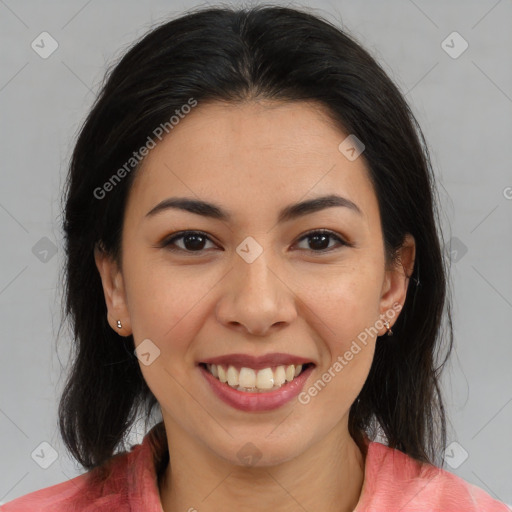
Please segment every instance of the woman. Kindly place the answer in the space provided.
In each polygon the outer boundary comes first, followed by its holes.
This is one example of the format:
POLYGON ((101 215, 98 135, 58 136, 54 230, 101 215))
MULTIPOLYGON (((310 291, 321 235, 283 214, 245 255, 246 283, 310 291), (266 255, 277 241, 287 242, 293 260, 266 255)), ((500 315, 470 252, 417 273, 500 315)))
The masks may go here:
POLYGON ((152 511, 242 509, 253 511, 369 511, 422 510, 507 511, 507 506, 438 466, 446 441, 444 408, 438 378, 453 343, 446 273, 440 244, 434 178, 421 132, 401 94, 370 55, 339 29, 307 12, 269 6, 249 9, 209 8, 190 13, 156 28, 135 45, 112 70, 81 131, 72 158, 65 197, 64 228, 66 239, 66 311, 74 326, 76 356, 59 408, 61 434, 72 455, 89 471, 69 481, 26 495, 4 506, 5 511, 115 510, 152 511), (155 407, 163 416, 138 446, 116 453, 142 405, 148 420, 155 407), (445 341, 447 353, 441 365, 434 356, 445 341), (448 319, 448 335, 443 339, 442 318, 448 319))

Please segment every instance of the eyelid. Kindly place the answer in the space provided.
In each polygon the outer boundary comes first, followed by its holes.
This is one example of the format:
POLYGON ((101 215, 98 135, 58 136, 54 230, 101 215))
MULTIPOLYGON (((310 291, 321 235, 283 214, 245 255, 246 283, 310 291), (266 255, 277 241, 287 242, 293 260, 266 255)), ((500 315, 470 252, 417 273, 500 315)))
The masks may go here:
MULTIPOLYGON (((216 244, 212 239, 210 235, 200 230, 183 230, 174 233, 164 239, 156 246, 160 248, 165 248, 171 251, 177 252, 181 252, 186 254, 199 255, 203 254, 207 249, 203 249, 198 251, 188 251, 179 247, 172 247, 172 245, 175 241, 183 238, 188 235, 199 235, 205 238, 209 241, 216 244)), ((337 233, 328 229, 322 228, 319 228, 310 230, 300 235, 294 245, 314 235, 327 235, 338 241, 339 246, 321 250, 303 249, 310 253, 318 255, 325 254, 340 248, 340 246, 354 247, 354 244, 347 241, 344 237, 337 233)))
POLYGON ((172 246, 175 241, 183 238, 189 235, 198 235, 203 237, 212 243, 217 244, 210 235, 205 232, 198 230, 182 230, 165 237, 161 240, 156 247, 167 249, 171 251, 177 252, 181 252, 186 254, 199 255, 205 252, 205 248, 199 251, 188 251, 179 247, 174 247, 172 246))
MULTIPOLYGON (((339 245, 344 246, 353 247, 354 245, 346 240, 345 238, 336 232, 323 228, 317 228, 309 231, 300 236, 297 242, 298 243, 305 239, 313 236, 318 234, 323 235, 327 235, 334 239, 338 241, 339 245)), ((316 251, 311 249, 306 249, 308 252, 319 255, 331 252, 331 251, 340 247, 332 247, 330 248, 316 251)))

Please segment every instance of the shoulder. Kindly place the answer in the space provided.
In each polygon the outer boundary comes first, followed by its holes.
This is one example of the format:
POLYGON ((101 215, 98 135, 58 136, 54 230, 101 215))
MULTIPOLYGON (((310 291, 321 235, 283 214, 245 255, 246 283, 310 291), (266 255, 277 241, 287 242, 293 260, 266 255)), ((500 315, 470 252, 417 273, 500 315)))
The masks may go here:
POLYGON ((118 510, 122 493, 118 494, 113 481, 112 477, 123 478, 129 463, 130 454, 122 454, 114 457, 100 469, 95 469, 69 480, 27 494, 11 501, 1 507, 1 512, 62 512, 66 511, 74 512, 104 509, 96 507, 100 504, 104 507, 108 505, 108 510, 118 510), (98 480, 98 476, 101 470, 105 470, 108 466, 109 476, 105 481, 98 480))
POLYGON ((0 507, 1 512, 102 512, 139 510, 135 505, 140 506, 142 502, 149 507, 143 510, 161 510, 155 464, 155 429, 146 436, 141 444, 132 446, 129 452, 123 452, 115 455, 101 466, 67 481, 26 494, 0 507))
POLYGON ((401 510, 453 512, 511 512, 508 506, 492 497, 482 489, 443 469, 419 461, 398 450, 377 442, 371 442, 368 446, 365 465, 365 479, 361 497, 355 512, 365 512, 376 511, 383 512, 401 510))
POLYGON ((75 509, 69 505, 73 502, 75 496, 81 494, 87 486, 86 481, 88 473, 87 473, 64 482, 28 493, 9 502, 0 507, 2 512, 11 512, 32 511, 36 512, 51 511, 59 512, 65 510, 67 506, 70 511, 75 509))

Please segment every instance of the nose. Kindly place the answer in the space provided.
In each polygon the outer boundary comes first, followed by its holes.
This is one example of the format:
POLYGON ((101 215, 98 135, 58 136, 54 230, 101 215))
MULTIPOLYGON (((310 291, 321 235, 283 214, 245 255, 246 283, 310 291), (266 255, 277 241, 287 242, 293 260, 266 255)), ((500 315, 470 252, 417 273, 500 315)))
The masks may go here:
POLYGON ((216 307, 216 315, 219 322, 232 329, 260 336, 268 335, 271 330, 280 329, 293 322, 297 315, 295 304, 295 295, 281 274, 270 266, 265 251, 252 263, 248 263, 241 258, 235 261, 234 267, 226 276, 223 284, 224 288, 216 307))

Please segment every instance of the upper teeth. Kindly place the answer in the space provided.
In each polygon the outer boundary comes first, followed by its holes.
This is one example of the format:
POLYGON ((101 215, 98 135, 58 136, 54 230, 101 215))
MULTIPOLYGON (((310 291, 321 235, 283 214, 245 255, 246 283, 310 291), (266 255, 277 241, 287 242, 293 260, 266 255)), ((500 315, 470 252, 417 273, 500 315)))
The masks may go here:
POLYGON ((248 389, 263 390, 270 390, 277 389, 282 386, 285 382, 289 382, 299 375, 302 370, 302 365, 277 366, 274 370, 270 367, 258 370, 255 370, 251 368, 243 367, 239 370, 232 365, 228 366, 227 371, 222 365, 206 364, 207 368, 210 373, 221 381, 238 390, 245 391, 248 389))

